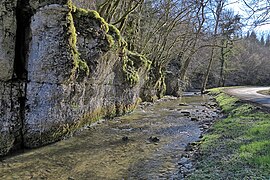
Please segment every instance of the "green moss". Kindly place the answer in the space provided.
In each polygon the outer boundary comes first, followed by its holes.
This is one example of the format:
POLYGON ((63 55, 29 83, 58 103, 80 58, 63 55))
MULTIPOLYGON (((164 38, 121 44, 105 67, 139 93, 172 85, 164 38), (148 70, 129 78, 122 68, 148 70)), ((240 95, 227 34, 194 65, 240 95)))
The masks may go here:
POLYGON ((133 65, 138 69, 138 68, 142 67, 146 68, 147 71, 149 71, 151 66, 151 61, 146 58, 145 56, 138 53, 129 51, 127 49, 127 55, 129 59, 133 61, 133 65))
POLYGON ((123 58, 123 73, 124 71, 126 81, 132 86, 136 85, 139 81, 139 76, 138 71, 134 68, 133 64, 132 60, 131 62, 128 58, 123 58))
POLYGON ((68 33, 69 39, 68 37, 69 45, 70 45, 73 59, 73 63, 74 67, 71 74, 71 79, 74 79, 76 75, 77 72, 81 70, 85 72, 87 76, 88 74, 89 76, 89 68, 86 62, 85 62, 80 58, 80 54, 77 49, 77 38, 76 29, 74 25, 73 17, 71 12, 69 12, 67 16, 68 28, 68 33))
POLYGON ((88 66, 86 62, 80 59, 78 59, 78 65, 79 69, 85 72, 86 72, 87 75, 89 75, 89 71, 90 71, 88 66))
MULTIPOLYGON (((131 51, 126 50, 127 43, 126 42, 121 35, 120 31, 114 26, 107 23, 100 16, 96 11, 77 8, 75 6, 71 5, 70 4, 72 11, 77 18, 80 18, 87 17, 87 19, 96 19, 104 29, 107 34, 105 34, 105 38, 108 43, 108 48, 117 47, 122 55, 123 63, 123 73, 124 71, 126 81, 132 86, 136 85, 139 81, 139 69, 141 68, 145 68, 146 70, 150 70, 151 62, 144 57, 144 56, 137 53, 129 52, 131 51), (115 43, 117 40, 117 44, 115 43)), ((76 43, 76 31, 72 23, 71 35, 72 34, 70 41, 74 50, 73 53, 77 60, 78 59, 79 55, 79 54, 75 47, 76 43)), ((85 69, 87 68, 86 64, 78 60, 75 62, 81 62, 78 64, 82 64, 80 69, 85 69)))
POLYGON ((122 37, 120 31, 113 25, 109 24, 108 27, 109 25, 109 34, 111 34, 115 37, 117 41, 120 41, 122 37))
POLYGON ((165 76, 162 72, 160 77, 156 82, 156 83, 154 87, 157 91, 157 94, 158 98, 162 98, 166 91, 166 89, 165 76))
POLYGON ((125 77, 127 81, 132 86, 136 85, 139 81, 139 72, 141 68, 147 70, 145 71, 149 71, 151 65, 151 61, 150 61, 142 55, 126 50, 125 49, 125 54, 123 58, 123 71, 125 75, 125 77))
POLYGON ((100 16, 98 12, 94 10, 87 10, 82 8, 78 8, 74 6, 72 6, 72 12, 77 16, 75 17, 81 18, 85 17, 89 19, 95 19, 99 24, 102 29, 103 29, 107 34, 109 30, 109 26, 107 22, 101 17, 100 16))
POLYGON ((110 48, 112 48, 113 47, 115 43, 114 39, 111 35, 107 34, 106 35, 106 39, 108 43, 110 48))

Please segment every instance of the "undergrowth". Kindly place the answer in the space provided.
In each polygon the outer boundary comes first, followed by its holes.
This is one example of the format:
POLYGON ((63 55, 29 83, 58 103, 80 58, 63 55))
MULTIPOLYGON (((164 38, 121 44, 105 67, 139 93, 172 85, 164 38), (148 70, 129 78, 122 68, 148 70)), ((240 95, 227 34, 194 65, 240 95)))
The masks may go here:
POLYGON ((208 134, 206 134, 202 140, 200 147, 200 156, 196 163, 196 169, 193 174, 189 175, 188 179, 270 179, 270 114, 260 111, 257 107, 247 103, 242 103, 236 98, 230 96, 221 91, 223 89, 213 89, 210 93, 215 96, 215 98, 224 112, 228 117, 219 121, 213 125, 208 134))

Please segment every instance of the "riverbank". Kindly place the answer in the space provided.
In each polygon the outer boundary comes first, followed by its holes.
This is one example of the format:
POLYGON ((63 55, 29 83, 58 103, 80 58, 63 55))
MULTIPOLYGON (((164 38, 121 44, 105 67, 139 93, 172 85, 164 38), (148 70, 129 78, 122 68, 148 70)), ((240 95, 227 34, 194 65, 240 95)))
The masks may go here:
POLYGON ((270 143, 269 139, 270 135, 270 114, 258 106, 246 102, 242 102, 236 98, 228 95, 223 92, 222 89, 212 89, 209 94, 213 95, 227 117, 220 121, 216 122, 204 136, 199 143, 199 149, 196 153, 196 157, 194 161, 196 170, 191 174, 189 175, 187 179, 270 179, 270 143))

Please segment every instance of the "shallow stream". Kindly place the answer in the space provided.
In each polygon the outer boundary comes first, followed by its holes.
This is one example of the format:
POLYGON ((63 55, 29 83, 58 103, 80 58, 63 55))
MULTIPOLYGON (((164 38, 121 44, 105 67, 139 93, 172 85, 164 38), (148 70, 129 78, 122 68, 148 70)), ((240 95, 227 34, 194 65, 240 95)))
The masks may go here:
POLYGON ((218 116, 218 112, 210 106, 214 103, 210 101, 208 96, 203 96, 195 95, 191 93, 182 98, 176 99, 169 97, 163 99, 154 104, 144 103, 132 113, 128 115, 99 123, 86 129, 73 137, 42 148, 27 151, 21 154, 6 158, 0 162, 0 179, 66 179, 70 180, 74 179, 78 180, 85 179, 145 179, 182 179, 180 171, 179 162, 183 154, 188 143, 199 140, 204 127, 211 124, 212 120, 218 116))

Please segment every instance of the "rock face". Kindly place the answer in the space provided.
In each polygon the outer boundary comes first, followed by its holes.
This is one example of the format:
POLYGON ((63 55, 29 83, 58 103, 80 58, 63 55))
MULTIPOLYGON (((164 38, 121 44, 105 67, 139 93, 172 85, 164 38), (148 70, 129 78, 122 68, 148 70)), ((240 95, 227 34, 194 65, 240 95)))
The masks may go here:
POLYGON ((171 61, 168 65, 167 69, 165 83, 166 81, 166 94, 168 95, 172 95, 178 97, 182 95, 183 90, 185 86, 183 82, 180 80, 179 75, 180 77, 179 71, 180 73, 180 62, 175 60, 176 61, 171 61))
POLYGON ((125 49, 125 42, 120 36, 118 31, 113 26, 109 25, 94 11, 88 11, 76 8, 65 1, 42 1, 29 0, 18 4, 25 7, 17 7, 30 13, 22 17, 28 19, 22 36, 17 34, 16 46, 21 45, 19 48, 15 48, 16 24, 21 23, 16 21, 15 12, 17 2, 11 0, 0 3, 0 16, 1 20, 0 33, 0 72, 0 155, 4 155, 12 149, 20 146, 29 148, 41 146, 59 140, 74 130, 92 122, 102 117, 109 117, 123 114, 133 109, 139 101, 140 94, 150 63, 144 58, 138 54, 132 53, 125 49))
POLYGON ((15 54, 15 39, 17 26, 16 25, 16 7, 17 1, 6 0, 2 0, 0 4, 0 155, 5 154, 13 147, 17 146, 20 142, 21 126, 22 128, 20 111, 21 103, 20 101, 23 94, 23 85, 18 81, 13 79, 14 68, 15 54))
POLYGON ((12 1, 8 0, 1 0, 0 7, 0 59, 0 81, 7 81, 11 79, 13 74, 13 68, 15 56, 15 44, 16 24, 16 13, 15 11, 17 2, 16 0, 12 1))

